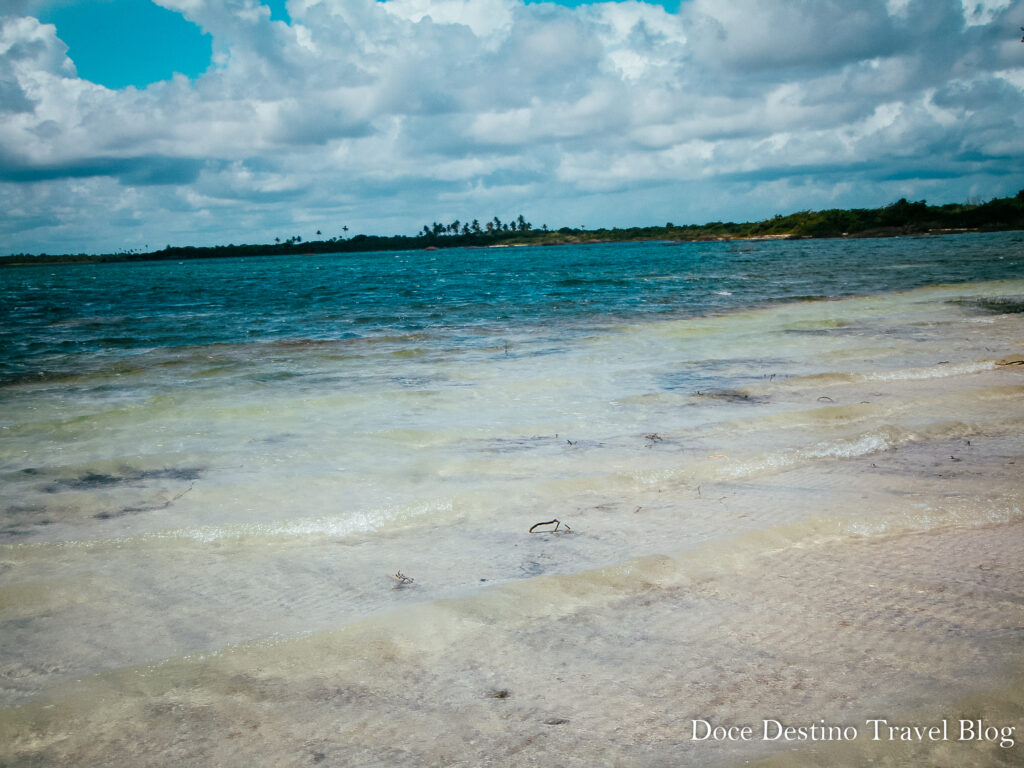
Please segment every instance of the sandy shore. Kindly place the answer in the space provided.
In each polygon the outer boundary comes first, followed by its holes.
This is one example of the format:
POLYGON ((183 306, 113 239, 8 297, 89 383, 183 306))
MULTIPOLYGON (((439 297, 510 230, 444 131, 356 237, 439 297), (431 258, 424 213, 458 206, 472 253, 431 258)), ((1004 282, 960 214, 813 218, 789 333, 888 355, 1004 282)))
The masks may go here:
MULTIPOLYGON (((717 353, 718 326, 728 326, 739 367, 771 339, 770 354, 793 361, 786 375, 765 374, 740 390, 644 393, 612 400, 611 410, 639 415, 618 450, 557 439, 548 454, 490 450, 471 455, 473 476, 505 472, 514 460, 525 478, 564 454, 593 472, 553 475, 531 491, 550 505, 539 509, 511 497, 498 514, 485 504, 437 522, 359 535, 161 537, 10 547, 3 552, 5 634, 36 641, 36 648, 9 650, 2 673, 15 703, 0 710, 0 764, 10 766, 604 766, 863 765, 1018 766, 1024 759, 1024 484, 1020 480, 1024 457, 1024 315, 960 310, 960 289, 930 289, 904 295, 814 303, 636 329, 642 358, 680 349, 687 338, 710 339, 697 361, 717 353), (360 592, 376 593, 378 612, 236 645, 207 639, 212 614, 244 609, 256 594, 272 612, 298 594, 297 623, 324 603, 360 592), (119 662, 119 637, 134 654, 147 631, 153 642, 207 642, 204 650, 187 655, 156 649, 144 664, 119 662), (687 410, 719 417, 661 433, 650 433, 652 417, 687 410), (528 534, 532 522, 563 516, 574 532, 528 534), (387 580, 397 560, 417 581, 397 592, 387 580), (157 574, 148 592, 127 581, 141 565, 157 574), (725 739, 702 738, 706 724, 724 729, 725 739), (47 581, 57 561, 68 571, 62 582, 47 581), (250 592, 243 583, 267 571, 267 582, 250 592), (310 580, 309 593, 295 585, 294 573, 310 580), (842 737, 814 738, 812 726, 842 737), (95 563, 113 563, 100 579, 95 563)), ((635 338, 615 336, 585 349, 596 358, 624 356, 635 338)))
POLYGON ((431 604, 322 635, 124 671, 84 681, 70 695, 4 712, 0 735, 7 765, 496 765, 650 766, 731 765, 763 757, 772 765, 863 764, 956 766, 1020 764, 1023 708, 1021 665, 1024 523, 1018 521, 977 527, 942 526, 930 531, 870 537, 815 533, 793 538, 784 533, 755 535, 749 546, 638 561, 597 573, 533 579, 499 588, 499 596, 431 604), (872 740, 869 718, 924 727, 964 718, 1014 730, 1009 749, 995 741, 930 741, 872 740), (765 718, 795 727, 823 723, 858 729, 857 738, 843 743, 759 739, 765 718), (755 738, 749 742, 693 741, 694 719, 725 727, 751 725, 755 738))

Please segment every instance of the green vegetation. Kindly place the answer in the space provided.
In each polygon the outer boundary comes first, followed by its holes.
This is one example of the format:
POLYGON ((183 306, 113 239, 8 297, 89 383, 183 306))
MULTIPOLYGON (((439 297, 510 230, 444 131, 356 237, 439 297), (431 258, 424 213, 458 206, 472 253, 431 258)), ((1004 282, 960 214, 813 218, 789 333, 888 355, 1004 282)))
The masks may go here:
POLYGON ((997 198, 988 202, 928 206, 925 201, 909 202, 905 198, 879 209, 835 209, 779 215, 765 221, 741 223, 725 222, 678 226, 671 223, 661 226, 586 230, 567 227, 555 230, 536 228, 521 215, 506 223, 496 216, 481 226, 480 221, 426 224, 416 236, 383 236, 359 235, 347 237, 348 226, 340 237, 304 242, 299 235, 270 244, 205 247, 168 247, 156 252, 125 252, 95 255, 81 254, 49 255, 19 254, 0 258, 0 266, 38 264, 162 260, 270 255, 383 251, 462 247, 497 247, 661 240, 691 241, 772 238, 873 237, 1024 229, 1024 189, 1011 198, 997 198))

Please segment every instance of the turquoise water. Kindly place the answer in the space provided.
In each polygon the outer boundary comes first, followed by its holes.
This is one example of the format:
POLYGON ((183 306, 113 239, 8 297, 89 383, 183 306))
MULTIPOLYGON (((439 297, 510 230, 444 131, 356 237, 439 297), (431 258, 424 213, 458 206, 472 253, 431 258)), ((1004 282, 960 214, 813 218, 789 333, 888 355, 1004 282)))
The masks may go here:
MULTIPOLYGON (((0 273, 0 382, 33 381, 125 363, 137 355, 183 347, 350 340, 379 341, 416 349, 457 347, 462 353, 505 351, 505 342, 523 343, 531 352, 622 323, 696 316, 791 301, 897 291, 928 285, 1019 277, 1024 275, 1024 237, 1019 232, 938 237, 853 240, 609 244, 542 248, 475 249, 114 264, 7 269, 0 273)), ((251 346, 254 357, 267 349, 251 346)))

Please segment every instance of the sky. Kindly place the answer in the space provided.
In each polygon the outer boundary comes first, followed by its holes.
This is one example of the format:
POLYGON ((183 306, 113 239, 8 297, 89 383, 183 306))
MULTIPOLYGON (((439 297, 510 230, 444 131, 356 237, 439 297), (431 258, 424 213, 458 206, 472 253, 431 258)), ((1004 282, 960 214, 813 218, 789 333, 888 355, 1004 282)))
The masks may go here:
POLYGON ((0 0, 0 253, 62 253, 154 250, 168 245, 258 243, 299 236, 305 240, 365 234, 415 234, 425 223, 524 217, 536 226, 623 226, 756 220, 799 210, 886 205, 903 197, 935 204, 986 200, 1024 189, 1024 0, 688 0, 554 3, 500 0, 0 0))

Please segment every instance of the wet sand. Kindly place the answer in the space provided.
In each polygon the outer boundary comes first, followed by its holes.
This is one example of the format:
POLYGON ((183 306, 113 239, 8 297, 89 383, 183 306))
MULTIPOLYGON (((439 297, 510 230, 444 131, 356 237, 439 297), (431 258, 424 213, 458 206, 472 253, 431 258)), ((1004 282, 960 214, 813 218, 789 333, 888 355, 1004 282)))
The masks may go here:
MULTIPOLYGON (((83 680, 66 695, 5 712, 0 735, 7 765, 350 765, 371 766, 513 765, 636 766, 733 765, 761 757, 775 764, 1019 765, 1023 707, 1021 667, 1024 522, 969 526, 941 524, 931 530, 871 536, 833 530, 755 532, 745 542, 713 545, 673 557, 649 557, 603 571, 531 579, 499 587, 480 597, 424 604, 336 631, 275 644, 242 647, 83 680), (964 718, 1016 729, 1012 749, 992 741, 872 742, 867 719, 923 726, 964 718), (855 726, 860 733, 852 742, 785 742, 759 739, 765 718, 796 726, 816 724, 855 726), (748 742, 693 741, 693 719, 725 726, 753 725, 755 738, 748 742)), ((893 464, 910 460, 947 470, 949 455, 945 444, 908 459, 898 452, 844 463, 841 472, 815 479, 835 489, 865 470, 895 471, 893 464)), ((1012 472, 1021 446, 1017 438, 993 446, 992 473, 1012 472)), ((741 501, 767 504, 763 487, 741 501)), ((806 471, 786 481, 813 482, 806 471)), ((565 541, 548 535, 552 549, 565 541)), ((987 451, 983 438, 970 447, 987 451)))
POLYGON ((729 765, 784 750, 780 765, 839 761, 843 764, 1019 765, 1020 743, 1007 750, 993 742, 873 743, 864 722, 870 718, 929 726, 944 719, 969 718, 1021 730, 1020 635, 1024 525, 1018 522, 963 531, 940 530, 866 540, 802 543, 693 571, 684 564, 650 559, 579 584, 557 579, 506 590, 516 621, 501 620, 471 601, 429 607, 409 621, 395 617, 278 647, 234 649, 208 659, 173 662, 86 681, 71 695, 6 716, 3 731, 7 765, 609 765, 630 766, 729 765), (757 734, 765 717, 790 725, 853 725, 861 732, 852 743, 694 742, 692 720, 703 719, 715 725, 753 725, 757 734), (559 597, 596 590, 599 581, 608 593, 581 610, 558 611, 559 597))

